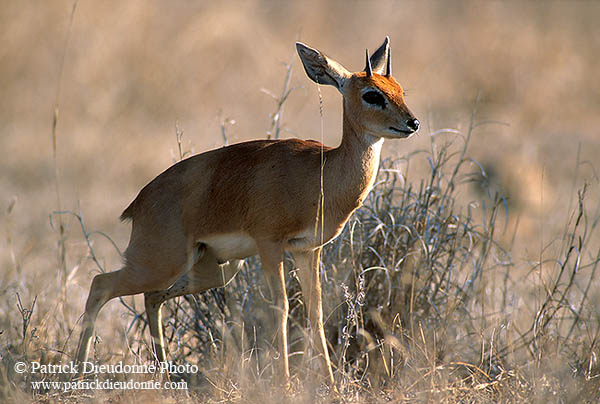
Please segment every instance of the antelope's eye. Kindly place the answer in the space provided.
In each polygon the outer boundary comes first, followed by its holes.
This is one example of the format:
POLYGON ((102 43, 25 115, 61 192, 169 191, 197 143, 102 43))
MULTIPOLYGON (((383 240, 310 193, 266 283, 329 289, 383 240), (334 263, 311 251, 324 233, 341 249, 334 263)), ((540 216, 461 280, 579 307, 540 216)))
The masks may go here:
POLYGON ((379 92, 375 91, 366 91, 362 96, 363 100, 369 104, 374 105, 376 105, 382 108, 385 108, 385 100, 384 98, 379 92))

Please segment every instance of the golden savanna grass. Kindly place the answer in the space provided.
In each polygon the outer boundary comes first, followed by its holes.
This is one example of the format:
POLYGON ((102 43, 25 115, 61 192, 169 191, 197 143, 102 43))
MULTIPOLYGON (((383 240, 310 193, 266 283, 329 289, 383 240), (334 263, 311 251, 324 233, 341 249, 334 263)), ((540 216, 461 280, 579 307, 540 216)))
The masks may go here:
MULTIPOLYGON (((600 4, 593 2, 256 2, 78 2, 73 13, 73 1, 37 2, 3 2, 0 12, 0 224, 0 401, 7 402, 440 402, 597 402, 600 398, 598 333, 600 314, 598 289, 599 232, 600 78, 596 62, 600 51, 600 4), (263 334, 267 304, 259 261, 251 258, 230 287, 171 302, 164 310, 171 359, 199 366, 200 372, 183 376, 190 388, 185 391, 81 390, 65 393, 52 389, 34 390, 30 383, 39 377, 14 372, 15 362, 67 363, 75 351, 87 291, 95 272, 117 269, 131 229, 117 218, 143 185, 182 156, 230 143, 271 136, 317 139, 336 146, 341 134, 341 102, 334 89, 315 87, 306 77, 294 52, 296 39, 321 49, 352 70, 363 69, 364 48, 375 49, 388 34, 391 40, 394 74, 406 91, 407 103, 423 124, 420 133, 408 141, 386 141, 378 185, 337 241, 325 249, 323 268, 326 327, 337 383, 335 391, 311 382, 312 366, 305 361, 303 338, 306 321, 292 262, 286 262, 289 272, 292 387, 284 394, 272 382, 268 335, 263 334)), ((151 358, 141 299, 128 297, 108 303, 98 318, 94 359, 100 364, 147 363, 151 358)), ((53 374, 47 380, 66 381, 65 376, 53 374)), ((133 379, 143 381, 153 377, 137 374, 133 379)))

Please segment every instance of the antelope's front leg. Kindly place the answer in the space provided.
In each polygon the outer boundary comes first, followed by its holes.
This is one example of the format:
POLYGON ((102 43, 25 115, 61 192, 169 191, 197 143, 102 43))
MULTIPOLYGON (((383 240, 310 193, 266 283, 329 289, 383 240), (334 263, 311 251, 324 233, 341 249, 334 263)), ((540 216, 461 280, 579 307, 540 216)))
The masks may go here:
POLYGON ((279 355, 278 365, 275 373, 280 376, 284 385, 288 385, 290 375, 289 371, 287 337, 287 324, 289 307, 285 285, 285 279, 283 267, 283 246, 279 243, 270 242, 264 243, 258 243, 258 248, 265 276, 271 293, 273 320, 273 325, 275 332, 275 345, 279 355))
POLYGON ((304 304, 309 318, 311 328, 310 341, 315 352, 319 363, 320 373, 323 380, 327 380, 332 385, 334 385, 334 380, 324 329, 322 303, 322 294, 319 270, 319 262, 321 247, 313 251, 294 252, 294 258, 298 269, 298 274, 301 285, 304 304))

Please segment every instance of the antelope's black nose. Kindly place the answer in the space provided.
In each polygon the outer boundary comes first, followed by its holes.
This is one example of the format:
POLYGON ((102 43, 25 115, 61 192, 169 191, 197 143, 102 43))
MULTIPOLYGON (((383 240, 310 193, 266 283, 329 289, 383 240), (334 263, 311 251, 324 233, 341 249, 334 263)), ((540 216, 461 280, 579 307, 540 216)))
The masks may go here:
POLYGON ((414 131, 417 131, 419 128, 420 123, 419 122, 417 119, 413 118, 414 119, 409 119, 406 123, 407 127, 414 131))

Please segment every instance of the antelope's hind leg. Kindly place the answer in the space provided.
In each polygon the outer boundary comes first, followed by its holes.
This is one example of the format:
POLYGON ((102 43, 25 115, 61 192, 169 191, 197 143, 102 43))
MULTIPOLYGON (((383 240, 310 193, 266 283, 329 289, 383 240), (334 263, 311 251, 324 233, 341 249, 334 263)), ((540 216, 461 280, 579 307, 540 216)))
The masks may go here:
POLYGON ((227 285, 242 267, 243 261, 239 260, 232 260, 225 264, 219 264, 212 251, 201 243, 198 247, 197 260, 190 270, 175 282, 172 286, 165 290, 144 293, 146 314, 147 313, 155 358, 159 362, 165 362, 166 358, 161 310, 163 303, 167 300, 172 298, 189 294, 196 294, 210 289, 227 285))
MULTIPOLYGON (((140 283, 135 277, 127 266, 119 270, 97 275, 93 278, 86 304, 82 324, 83 329, 80 336, 76 359, 79 365, 87 360, 95 327, 95 323, 100 309, 110 300, 115 297, 138 294, 143 292, 146 285, 140 283)), ((81 375, 82 368, 80 367, 78 375, 81 375)))

